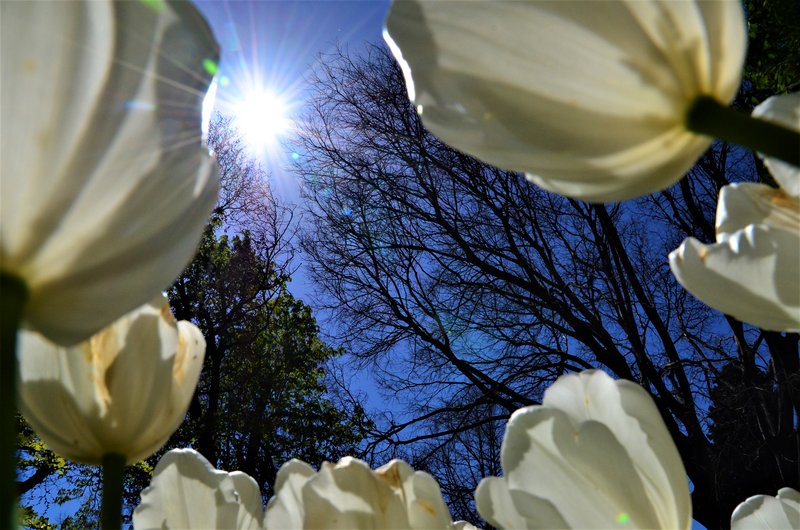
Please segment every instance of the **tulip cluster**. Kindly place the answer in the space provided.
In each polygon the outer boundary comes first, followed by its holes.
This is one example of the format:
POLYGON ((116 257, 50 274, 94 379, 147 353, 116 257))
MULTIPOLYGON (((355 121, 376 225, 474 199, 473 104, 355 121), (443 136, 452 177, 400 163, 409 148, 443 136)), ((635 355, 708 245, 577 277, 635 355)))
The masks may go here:
MULTIPOLYGON (((680 283, 695 296, 709 305, 742 321, 751 323, 767 330, 800 332, 800 169, 777 160, 766 159, 765 163, 778 184, 778 188, 756 183, 743 183, 724 186, 720 192, 716 216, 716 244, 705 245, 690 237, 669 256, 672 271, 680 283)), ((784 121, 787 126, 800 129, 800 94, 770 98, 757 108, 754 114, 784 121)))
POLYGON ((318 473, 301 460, 290 460, 278 470, 274 494, 264 512, 258 487, 251 477, 239 472, 228 473, 216 470, 198 453, 190 449, 169 451, 157 465, 151 485, 142 492, 142 501, 133 514, 134 527, 140 530, 222 528, 239 529, 376 529, 389 528, 422 530, 470 528, 466 523, 453 523, 435 480, 426 473, 415 471, 403 461, 394 460, 374 471, 364 462, 347 456, 335 465, 325 462, 318 473))
MULTIPOLYGON (((691 504, 688 482, 678 452, 653 400, 643 388, 629 381, 615 381, 602 371, 589 371, 560 377, 546 392, 542 404, 517 410, 509 420, 501 452, 505 476, 484 478, 474 495, 479 514, 494 527, 504 529, 595 529, 621 528, 678 530, 691 528, 691 504)), ((197 452, 187 449, 168 452, 157 465, 151 485, 142 492, 142 501, 133 514, 135 530, 219 528, 280 530, 327 529, 411 529, 474 530, 469 522, 453 522, 434 478, 396 459, 372 472, 365 462, 346 457, 334 465, 325 462, 319 472, 297 459, 282 465, 275 482, 275 493, 263 511, 258 486, 247 474, 217 471, 197 452)), ((783 487, 776 498, 762 495, 745 500, 732 514, 733 529, 793 528, 800 522, 800 491, 783 487)))
MULTIPOLYGON (((73 2, 1 2, 3 136, 0 164, 0 308, 3 312, 0 358, 0 526, 13 523, 14 429, 16 390, 23 415, 50 448, 78 462, 118 466, 133 463, 158 450, 182 421, 198 381, 206 344, 193 324, 175 321, 161 293, 189 262, 216 197, 219 178, 201 139, 201 108, 218 48, 204 20, 190 3, 86 1, 73 2)), ((617 201, 657 191, 677 181, 709 146, 713 136, 733 122, 731 137, 761 152, 779 187, 750 183, 729 185, 720 192, 714 245, 688 239, 669 258, 675 278, 700 299, 734 317, 769 330, 800 331, 800 94, 773 98, 756 108, 753 122, 730 117, 726 108, 738 89, 746 47, 746 29, 741 5, 737 1, 611 0, 586 6, 575 2, 445 2, 406 0, 393 3, 385 36, 405 74, 409 95, 427 128, 444 141, 484 161, 522 173, 546 190, 589 201, 617 201), (748 134, 748 125, 766 134, 748 134)), ((630 381, 614 381, 601 370, 562 376, 547 390, 541 405, 520 409, 510 417, 502 449, 503 477, 485 477, 474 495, 479 514, 497 528, 691 528, 691 501, 683 463, 655 404, 644 389, 630 381)), ((294 459, 278 471, 274 495, 263 510, 259 485, 244 473, 218 471, 195 450, 171 450, 161 459, 133 517, 137 529, 472 528, 468 523, 453 521, 434 478, 396 459, 373 471, 366 463, 349 457, 316 470, 294 459)), ((800 527, 800 492, 783 487, 776 497, 751 496, 732 513, 733 529, 800 527)), ((104 503, 103 526, 118 526, 119 509, 109 517, 104 503)))

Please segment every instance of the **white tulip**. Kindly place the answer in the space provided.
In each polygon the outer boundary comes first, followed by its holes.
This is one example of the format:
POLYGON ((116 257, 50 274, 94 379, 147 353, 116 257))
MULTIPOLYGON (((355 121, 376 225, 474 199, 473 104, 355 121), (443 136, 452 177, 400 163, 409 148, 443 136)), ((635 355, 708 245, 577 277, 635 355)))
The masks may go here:
POLYGON ((602 371, 587 371, 579 374, 562 376, 545 393, 542 405, 520 409, 510 417, 501 451, 501 456, 505 477, 483 479, 476 492, 477 510, 492 526, 509 529, 560 528, 586 529, 592 528, 687 529, 691 527, 691 505, 687 480, 681 459, 653 401, 644 389, 629 381, 615 381, 602 371))
POLYGON ((717 213, 717 244, 706 245, 693 238, 686 239, 679 248, 669 255, 671 269, 677 280, 693 295, 708 305, 740 320, 768 330, 785 331, 800 331, 800 200, 789 196, 780 190, 757 184, 734 184, 721 189, 717 213), (719 231, 724 226, 728 231, 719 231))
POLYGON ((218 180, 213 162, 201 143, 201 104, 211 76, 203 69, 217 58, 217 46, 206 23, 191 4, 182 2, 120 2, 90 0, 70 2, 0 2, 1 42, 2 157, 0 163, 0 272, 23 282, 28 290, 23 323, 59 344, 71 345, 83 340, 168 287, 191 258, 217 196, 218 180))
POLYGON ((731 525, 731 530, 773 530, 800 529, 800 492, 791 488, 786 487, 779 490, 777 497, 762 495, 752 496, 738 506, 732 514, 731 525))
MULTIPOLYGON (((716 243, 707 245, 689 237, 669 257, 671 269, 678 281, 693 295, 708 305, 740 320, 768 330, 781 331, 800 331, 800 169, 781 161, 766 159, 766 163, 781 187, 776 189, 762 184, 747 183, 724 186, 720 192, 716 216, 716 243)), ((771 98, 756 109, 755 114, 800 131, 800 94, 771 98)))
POLYGON ((415 471, 405 462, 394 460, 374 471, 363 461, 347 457, 335 464, 325 463, 318 473, 300 460, 293 460, 283 465, 278 473, 275 486, 275 495, 267 504, 265 526, 269 530, 292 529, 415 529, 419 530, 452 529, 453 523, 436 481, 427 473, 415 471))
MULTIPOLYGON (((796 131, 800 131, 800 92, 796 93, 770 97, 754 109, 753 116, 772 121, 796 131)), ((794 197, 800 197, 800 168, 776 159, 766 158, 765 164, 782 189, 794 197)), ((800 151, 800 145, 796 148, 800 151)))
POLYGON ((263 512, 259 487, 251 477, 239 471, 229 473, 217 470, 199 453, 191 449, 171 450, 163 456, 157 465, 149 487, 142 491, 140 504, 133 512, 133 522, 135 530, 201 530, 212 529, 261 530, 263 521, 263 512))
POLYGON ((545 189, 567 196, 594 201, 617 201, 660 190, 680 179, 711 143, 711 138, 689 132, 686 115, 699 96, 706 96, 726 105, 738 90, 746 47, 746 31, 742 7, 739 1, 609 0, 601 2, 465 1, 395 0, 387 20, 385 36, 405 74, 408 91, 426 127, 445 142, 492 165, 527 173, 528 178, 545 189))
POLYGON ((157 451, 182 422, 198 381, 205 350, 205 342, 199 329, 187 321, 176 322, 164 297, 160 298, 127 315, 80 345, 69 348, 59 347, 35 332, 21 332, 19 340, 19 401, 21 412, 36 432, 51 449, 65 457, 88 464, 100 464, 107 454, 123 455, 129 465, 157 451))

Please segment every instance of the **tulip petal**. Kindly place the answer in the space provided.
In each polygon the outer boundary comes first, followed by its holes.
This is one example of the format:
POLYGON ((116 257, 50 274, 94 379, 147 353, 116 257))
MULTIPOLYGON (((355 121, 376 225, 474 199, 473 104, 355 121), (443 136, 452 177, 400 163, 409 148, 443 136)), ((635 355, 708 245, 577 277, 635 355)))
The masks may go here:
POLYGON ((133 517, 134 528, 138 530, 194 530, 216 528, 257 528, 258 513, 251 519, 255 506, 243 506, 240 501, 243 495, 252 505, 253 497, 252 488, 257 487, 252 480, 244 480, 240 474, 230 474, 217 470, 199 453, 191 449, 176 449, 165 454, 156 466, 151 484, 141 493, 142 503, 134 510, 133 517), (237 526, 239 520, 248 521, 249 526, 237 526), (240 492, 236 486, 243 486, 246 491, 240 492), (241 511, 246 511, 248 515, 242 516, 241 511))
POLYGON ((512 416, 504 445, 503 466, 506 470, 509 489, 519 512, 529 518, 536 515, 535 505, 529 502, 534 498, 541 498, 551 502, 567 523, 569 528, 624 528, 617 518, 626 513, 631 526, 639 528, 656 528, 661 527, 629 454, 606 425, 593 421, 583 422, 579 427, 560 411, 540 407, 520 410, 512 416), (515 498, 518 491, 521 498, 515 498))
POLYGON ((729 1, 711 7, 700 2, 634 1, 595 2, 590 10, 578 2, 440 2, 424 1, 394 2, 387 21, 385 37, 404 72, 410 95, 426 127, 443 141, 490 164, 524 173, 543 188, 587 200, 620 200, 663 188, 679 179, 709 145, 711 140, 688 132, 683 121, 687 109, 698 95, 709 95, 727 103, 738 88, 745 47, 745 28, 741 6, 729 1))
MULTIPOLYGON (((800 93, 789 94, 770 97, 755 108, 753 112, 753 116, 781 124, 793 130, 800 131, 800 93)), ((784 191, 795 198, 800 198, 800 168, 778 159, 767 157, 763 161, 777 182, 784 191)))
POLYGON ((303 523, 305 512, 302 497, 302 487, 315 473, 311 466, 297 459, 293 459, 281 466, 277 474, 274 490, 275 494, 268 502, 265 517, 265 527, 272 529, 296 529, 303 528, 303 523))
POLYGON ((13 185, 4 185, 0 200, 2 216, 2 264, 12 270, 21 266, 44 241, 48 231, 37 228, 48 221, 40 218, 46 212, 30 206, 48 201, 71 188, 80 189, 83 179, 76 182, 63 182, 55 168, 62 168, 89 128, 89 117, 101 94, 113 60, 114 36, 113 7, 107 2, 68 3, 22 2, 3 2, 2 7, 2 72, 0 76, 3 115, 2 126, 2 149, 5 153, 0 162, 5 179, 13 179, 13 185))
POLYGON ((262 506, 262 499, 260 490, 255 480, 251 477, 243 472, 236 471, 230 473, 229 477, 233 482, 241 507, 240 507, 235 528, 238 530, 261 530, 263 527, 264 513, 262 506))
POLYGON ((367 464, 359 460, 346 457, 335 466, 326 462, 303 490, 303 502, 306 508, 304 528, 337 528, 342 530, 351 529, 410 528, 408 514, 404 506, 399 502, 394 502, 394 493, 388 485, 378 480, 374 473, 367 464))
MULTIPOLYGON (((140 449, 137 453, 128 455, 131 462, 135 462, 145 458, 159 449, 166 442, 165 433, 173 433, 182 423, 198 382, 204 358, 206 343, 199 329, 187 321, 175 322, 163 297, 160 302, 164 305, 153 307, 165 317, 160 320, 161 334, 160 355, 156 356, 140 347, 120 359, 126 361, 115 368, 114 379, 119 388, 114 395, 128 397, 127 403, 115 402, 118 418, 125 418, 128 425, 127 433, 137 433, 137 444, 140 449), (140 395, 157 395, 160 399, 142 400, 140 395), (137 388, 138 392, 129 392, 130 387, 137 388), (149 366, 148 359, 155 364, 149 366)), ((139 333, 132 327, 128 335, 138 342, 139 333)), ((126 434, 118 443, 130 443, 130 434, 126 434)))
POLYGON ((650 498, 656 500, 654 504, 660 520, 668 527, 682 528, 690 523, 691 509, 688 485, 680 456, 653 400, 640 386, 628 381, 615 381, 602 371, 587 371, 577 375, 563 377, 545 392, 543 406, 554 408, 565 412, 574 423, 597 421, 606 426, 626 450, 644 481, 644 485, 650 498))
POLYGON ((750 225, 744 229, 729 235, 724 242, 707 246, 692 238, 685 240, 681 246, 670 254, 670 267, 677 280, 693 295, 710 306, 729 315, 767 330, 786 331, 800 331, 800 234, 773 228, 767 225, 750 225))
POLYGON ((731 525, 731 530, 760 530, 800 528, 800 492, 788 487, 779 490, 777 497, 762 495, 752 496, 738 506, 732 514, 731 525))
POLYGON ((800 232, 800 199, 790 196, 782 189, 773 188, 765 185, 752 183, 737 183, 722 187, 720 191, 716 217, 716 236, 719 243, 725 242, 732 235, 750 225, 768 225, 775 228, 797 233, 800 232))
POLYGON ((20 332, 18 337, 19 367, 19 400, 20 410, 36 432, 52 450, 61 455, 79 462, 94 461, 105 452, 95 433, 86 428, 85 417, 100 417, 105 405, 95 390, 92 364, 85 362, 69 362, 81 359, 84 354, 80 351, 66 352, 40 335, 28 332, 20 332))
POLYGON ((706 66, 709 70, 708 78, 711 84, 710 93, 717 94, 734 94, 738 91, 741 80, 741 72, 744 62, 747 45, 747 30, 741 4, 737 2, 722 1, 718 2, 708 2, 702 1, 696 3, 698 9, 702 14, 703 21, 706 28, 708 59, 706 66))
MULTIPOLYGON (((96 374, 95 380, 105 381, 109 400, 107 413, 99 417, 91 416, 87 418, 88 429, 102 437, 101 443, 106 449, 126 456, 130 464, 152 455, 166 440, 164 435, 169 436, 183 419, 188 401, 184 402, 181 413, 172 416, 168 427, 163 424, 164 409, 172 409, 177 405, 171 401, 173 367, 178 344, 178 338, 174 322, 166 322, 158 316, 159 306, 157 302, 148 306, 152 311, 140 312, 123 318, 125 330, 119 330, 120 323, 101 332, 101 334, 113 333, 118 335, 118 353, 105 370, 96 374), (136 433, 136 452, 131 451, 131 436, 136 433), (143 399, 143 396, 153 396, 157 399, 143 399)), ((101 348, 93 348, 95 355, 101 355, 101 348)), ((163 296, 159 302, 164 303, 163 296)))
POLYGON ((481 480, 475 493, 477 510, 482 517, 494 527, 505 529, 565 529, 570 527, 552 503, 544 499, 525 494, 520 491, 514 491, 514 499, 505 480, 497 477, 488 477, 481 480), (520 501, 532 504, 527 517, 523 516, 517 509, 515 501, 520 501))
POLYGON ((395 491, 399 490, 403 492, 402 498, 404 499, 408 513, 410 528, 426 529, 433 528, 447 528, 452 521, 447 507, 444 503, 438 484, 432 476, 423 472, 415 472, 413 468, 403 461, 395 459, 377 469, 374 473, 386 482, 395 491))

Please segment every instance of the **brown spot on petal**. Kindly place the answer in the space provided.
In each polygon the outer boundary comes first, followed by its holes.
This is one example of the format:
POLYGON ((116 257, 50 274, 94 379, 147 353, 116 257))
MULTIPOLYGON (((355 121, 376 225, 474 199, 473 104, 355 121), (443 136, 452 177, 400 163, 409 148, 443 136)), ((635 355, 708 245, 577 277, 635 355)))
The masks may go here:
POLYGON ((186 333, 179 332, 177 351, 173 363, 173 378, 178 385, 183 385, 186 372, 186 365, 188 360, 187 349, 187 344, 186 333))
POLYGON ((433 504, 426 500, 420 499, 418 499, 419 506, 429 513, 434 517, 438 514, 433 504))
POLYGON ((700 261, 704 264, 706 263, 707 255, 708 255, 708 251, 706 247, 701 247, 698 253, 700 261))
POLYGON ((171 311, 169 304, 166 301, 161 307, 160 314, 163 319, 169 324, 173 327, 177 327, 177 322, 174 316, 171 311))
POLYGON ((770 199, 770 202, 778 207, 796 210, 800 211, 800 198, 796 198, 791 196, 781 189, 775 189, 770 199))
POLYGON ((110 385, 109 378, 111 374, 109 370, 119 352, 119 346, 116 330, 113 326, 103 330, 84 342, 81 348, 84 358, 91 366, 91 379, 95 389, 96 396, 104 409, 101 414, 105 413, 105 409, 111 404, 110 385))
POLYGON ((402 484, 402 480, 399 473, 399 465, 393 464, 386 468, 375 472, 381 477, 381 478, 391 486, 398 488, 401 488, 402 484))
POLYGON ((49 149, 51 145, 51 135, 49 131, 43 131, 36 135, 35 141, 37 146, 42 150, 45 151, 49 149))
POLYGON ((90 340, 80 344, 80 350, 85 362, 89 364, 93 363, 93 356, 91 344, 90 340))
POLYGON ((23 62, 22 67, 23 69, 23 73, 27 75, 31 75, 35 73, 37 69, 37 65, 35 61, 31 58, 26 58, 23 62))

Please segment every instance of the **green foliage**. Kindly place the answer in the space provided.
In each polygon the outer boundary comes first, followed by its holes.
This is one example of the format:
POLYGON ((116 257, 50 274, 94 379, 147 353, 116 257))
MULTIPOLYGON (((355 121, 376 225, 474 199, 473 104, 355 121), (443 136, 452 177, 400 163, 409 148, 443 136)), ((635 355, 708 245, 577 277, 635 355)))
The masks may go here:
POLYGON ((217 234, 221 223, 217 220, 209 225, 195 259, 168 294, 178 319, 192 319, 203 331, 207 342, 206 359, 197 394, 190 408, 190 418, 171 440, 169 446, 193 446, 219 468, 242 470, 257 479, 265 495, 269 494, 278 468, 288 459, 297 458, 316 464, 358 452, 358 445, 370 426, 360 406, 344 408, 329 396, 326 385, 326 363, 343 353, 326 345, 318 336, 319 329, 309 307, 289 293, 286 286, 289 279, 263 258, 247 231, 237 235, 217 234))
MULTIPOLYGON (((46 446, 37 436, 21 415, 17 415, 18 480, 17 485, 19 493, 23 495, 32 490, 53 476, 63 476, 68 467, 68 462, 51 451, 46 446)), ((19 515, 21 524, 24 528, 48 530, 55 528, 47 518, 40 515, 33 507, 23 502, 19 507, 19 515)))
POLYGON ((38 515, 32 507, 28 506, 19 506, 19 519, 23 528, 35 530, 56 530, 58 526, 55 526, 48 521, 47 518, 38 515))
POLYGON ((745 93, 747 104, 753 106, 773 95, 800 90, 800 23, 800 3, 796 0, 745 0, 744 4, 748 15, 748 51, 744 76, 747 81, 745 93))
POLYGON ((62 476, 68 464, 66 460, 49 450, 34 432, 21 415, 17 415, 17 421, 18 475, 25 478, 19 481, 18 486, 22 493, 28 491, 40 483, 50 475, 56 473, 62 476))

